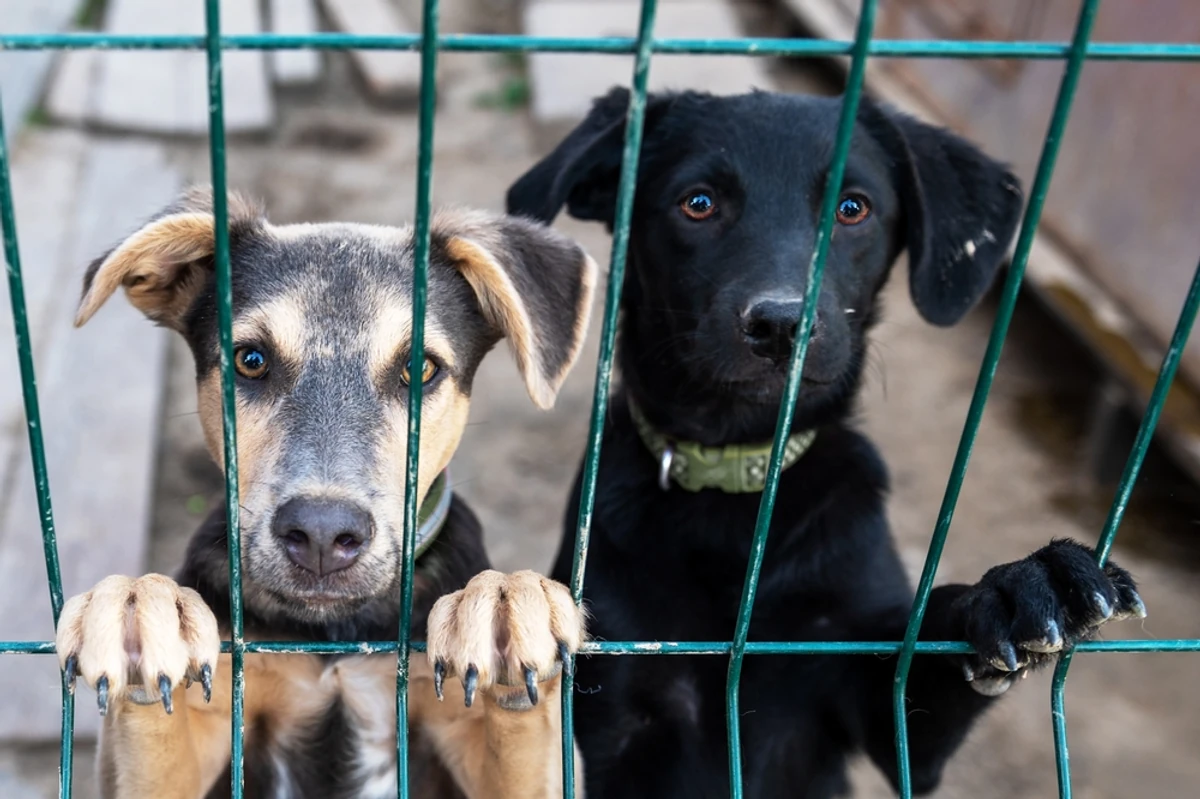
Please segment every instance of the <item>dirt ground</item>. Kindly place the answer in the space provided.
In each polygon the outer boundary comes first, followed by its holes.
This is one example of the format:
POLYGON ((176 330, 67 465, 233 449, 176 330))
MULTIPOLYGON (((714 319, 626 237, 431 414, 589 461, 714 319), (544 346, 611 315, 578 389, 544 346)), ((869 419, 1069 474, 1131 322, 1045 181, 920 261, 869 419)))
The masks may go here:
MULTIPOLYGON (((1093 484, 1082 467, 1084 423, 1098 380, 1087 360, 1027 300, 1023 300, 998 376, 939 573, 939 581, 975 581, 990 565, 1019 558, 1057 535, 1095 541, 1112 489, 1093 484)), ((349 220, 388 223, 411 220, 414 211, 416 115, 374 110, 355 91, 344 57, 332 57, 332 71, 319 90, 287 99, 279 129, 266 141, 231 141, 229 184, 261 196, 276 221, 349 220)), ((886 318, 876 331, 861 417, 892 469, 891 523, 914 578, 920 570, 991 323, 992 309, 987 303, 955 330, 939 330, 923 325, 908 302, 902 267, 888 290, 886 318)), ((568 489, 584 445, 594 373, 596 335, 553 412, 536 411, 502 347, 485 362, 475 389, 470 426, 453 465, 453 484, 484 520, 492 560, 501 569, 549 567, 568 489)), ((1084 799, 1193 796, 1200 790, 1200 658, 1184 654, 1094 654, 1077 657, 1067 690, 1075 796, 1084 799)), ((501 209, 504 189, 539 156, 524 112, 489 108, 482 100, 516 74, 512 61, 485 54, 442 54, 443 88, 437 124, 434 200, 501 209)), ((1193 511, 1196 492, 1163 464, 1150 464, 1114 555, 1139 578, 1150 617, 1112 627, 1110 637, 1198 637, 1200 550, 1193 511)), ((949 767, 937 797, 981 799, 1056 795, 1047 672, 1018 685, 979 725, 949 767)), ((154 539, 148 569, 172 571, 180 561, 188 534, 221 493, 220 475, 203 449, 196 418, 190 356, 178 342, 171 351, 170 385, 163 415, 154 539)), ((56 747, 0 750, 0 772, 14 773, 28 796, 53 796, 56 747)), ((561 220, 558 227, 578 237, 602 265, 608 258, 608 240, 599 227, 561 220)), ((855 766, 856 797, 890 796, 881 778, 865 763, 855 766)), ((207 150, 179 142, 176 155, 196 179, 208 179, 207 150)), ((76 796, 91 797, 91 747, 81 740, 76 751, 76 796)), ((811 74, 777 70, 780 88, 821 88, 811 74)), ((448 29, 455 29, 453 13, 445 13, 448 29)))

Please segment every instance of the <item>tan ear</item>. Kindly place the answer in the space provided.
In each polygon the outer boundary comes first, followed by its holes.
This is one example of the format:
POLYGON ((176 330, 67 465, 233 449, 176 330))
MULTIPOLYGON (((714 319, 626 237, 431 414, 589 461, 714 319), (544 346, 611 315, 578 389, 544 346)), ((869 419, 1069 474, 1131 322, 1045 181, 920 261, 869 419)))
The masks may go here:
POLYGON ((588 328, 597 272, 596 264, 577 243, 544 226, 525 219, 447 210, 436 215, 431 226, 433 244, 458 270, 473 288, 485 318, 501 335, 506 336, 533 403, 543 409, 552 408, 559 390, 579 355, 588 328))
MULTIPOLYGON (((119 287, 123 287, 130 302, 150 319, 170 327, 177 325, 211 275, 214 249, 214 219, 212 215, 210 195, 202 189, 195 189, 137 231, 106 255, 93 262, 85 274, 83 295, 75 319, 76 327, 85 324, 119 287)), ((238 196, 230 196, 229 217, 231 240, 260 218, 255 208, 238 196)))

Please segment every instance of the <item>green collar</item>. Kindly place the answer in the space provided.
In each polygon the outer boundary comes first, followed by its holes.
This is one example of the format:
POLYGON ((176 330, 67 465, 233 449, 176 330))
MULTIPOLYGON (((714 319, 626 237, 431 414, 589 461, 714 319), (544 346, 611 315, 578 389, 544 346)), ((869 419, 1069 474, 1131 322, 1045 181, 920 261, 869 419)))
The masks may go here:
POLYGON ((448 468, 437 476, 431 485, 418 511, 418 520, 414 546, 414 560, 424 554, 434 542, 444 526, 450 508, 453 492, 448 483, 448 468))
MULTIPOLYGON (((734 444, 718 447, 709 447, 693 442, 683 442, 672 439, 655 430, 630 399, 629 408, 642 442, 660 462, 659 485, 662 490, 669 490, 670 479, 686 491, 695 492, 705 489, 718 489, 728 493, 757 493, 764 489, 772 446, 771 442, 756 445, 734 444)), ((816 436, 816 430, 805 430, 788 436, 781 468, 786 469, 798 461, 811 445, 816 436)))

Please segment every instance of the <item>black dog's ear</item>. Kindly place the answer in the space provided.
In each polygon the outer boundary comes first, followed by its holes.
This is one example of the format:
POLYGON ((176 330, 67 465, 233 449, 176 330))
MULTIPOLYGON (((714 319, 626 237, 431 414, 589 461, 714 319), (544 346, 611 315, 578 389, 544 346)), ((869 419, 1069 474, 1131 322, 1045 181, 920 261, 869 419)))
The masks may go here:
POLYGON ((915 306, 928 323, 948 327, 958 322, 990 288, 1018 226, 1024 198, 1018 179, 1002 164, 988 157, 973 145, 945 129, 929 125, 894 110, 863 101, 859 119, 891 158, 894 180, 903 211, 905 240, 909 255, 910 291, 915 306))
POLYGON ((524 218, 496 216, 479 211, 441 210, 432 221, 431 238, 438 251, 462 274, 474 291, 484 317, 498 334, 507 338, 532 400, 539 408, 550 409, 565 378, 576 361, 586 336, 597 274, 596 263, 577 243, 549 228, 524 218))
MULTIPOLYGON (((595 100, 589 114, 552 152, 515 182, 507 192, 507 212, 550 223, 565 204, 570 215, 579 219, 602 221, 611 227, 616 202, 630 94, 626 88, 617 87, 595 100)), ((651 123, 651 111, 666 98, 652 95, 648 99, 647 115, 644 124, 648 130, 651 123)))

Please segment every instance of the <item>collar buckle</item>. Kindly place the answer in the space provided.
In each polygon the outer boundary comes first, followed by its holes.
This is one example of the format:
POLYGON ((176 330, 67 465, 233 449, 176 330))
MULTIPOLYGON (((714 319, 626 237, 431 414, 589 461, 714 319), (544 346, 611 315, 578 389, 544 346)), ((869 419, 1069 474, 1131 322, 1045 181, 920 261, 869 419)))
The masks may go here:
POLYGON ((670 486, 670 471, 675 455, 673 444, 667 443, 660 457, 659 468, 658 483, 661 490, 665 492, 669 490, 670 486))

